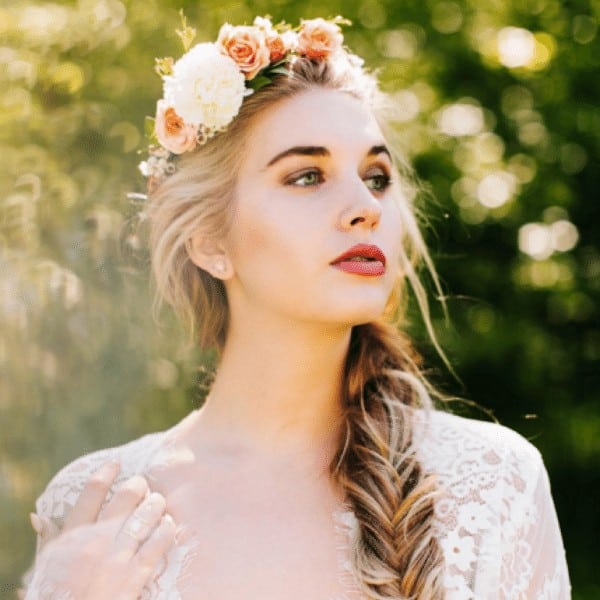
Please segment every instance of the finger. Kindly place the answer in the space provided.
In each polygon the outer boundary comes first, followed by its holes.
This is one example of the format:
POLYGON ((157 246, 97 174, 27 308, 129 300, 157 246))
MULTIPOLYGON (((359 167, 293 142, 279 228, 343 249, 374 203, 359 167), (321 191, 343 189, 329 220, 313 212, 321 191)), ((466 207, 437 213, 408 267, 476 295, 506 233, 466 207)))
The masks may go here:
POLYGON ((170 514, 164 514, 158 527, 156 527, 148 539, 142 544, 132 560, 134 563, 131 570, 133 577, 137 579, 136 584, 140 586, 144 585, 153 574, 159 562, 174 545, 176 537, 176 525, 170 514))
POLYGON ((139 475, 135 475, 129 479, 118 488, 113 496, 101 512, 98 518, 98 521, 112 519, 116 517, 120 517, 118 524, 120 528, 124 521, 146 496, 148 492, 148 484, 145 478, 139 475))
POLYGON ((166 507, 166 502, 164 498, 161 494, 155 492, 149 495, 124 522, 123 525, 116 535, 115 540, 119 547, 127 552, 132 554, 137 551, 139 547, 152 533, 159 523, 166 507))
POLYGON ((65 520, 63 530, 68 530, 81 525, 91 523, 96 520, 106 496, 120 469, 119 462, 111 461, 104 464, 88 479, 83 490, 78 499, 65 520))
POLYGON ((30 513, 30 520, 32 526, 43 542, 56 537, 60 530, 59 527, 46 516, 40 516, 35 513, 30 513))

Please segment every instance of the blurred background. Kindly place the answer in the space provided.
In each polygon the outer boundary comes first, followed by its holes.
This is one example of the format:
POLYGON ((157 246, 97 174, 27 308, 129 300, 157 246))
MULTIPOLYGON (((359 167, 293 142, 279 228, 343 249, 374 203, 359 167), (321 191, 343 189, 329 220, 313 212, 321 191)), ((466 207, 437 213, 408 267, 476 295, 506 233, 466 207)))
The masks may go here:
POLYGON ((144 115, 153 115, 162 84, 153 69, 154 57, 181 55, 178 9, 184 8, 191 24, 198 28, 198 41, 214 40, 222 22, 250 23, 256 15, 270 14, 275 21, 341 14, 354 22, 345 31, 346 44, 380 72, 383 87, 393 95, 400 114, 395 129, 424 186, 419 204, 424 229, 442 281, 450 316, 449 324, 435 310, 438 335, 461 380, 453 378, 428 343, 417 318, 408 325, 429 362, 433 379, 441 388, 479 404, 469 414, 486 419, 491 415, 529 438, 542 452, 549 472, 568 557, 575 599, 600 599, 598 568, 600 441, 599 205, 600 87, 599 1, 519 0, 289 0, 251 1, 91 0, 43 2, 0 0, 0 540, 0 597, 12 598, 20 576, 32 560, 35 540, 27 516, 51 476, 68 461, 94 449, 120 444, 146 432, 167 428, 201 403, 212 358, 187 347, 184 334, 167 314, 158 325, 152 317, 152 293, 143 238, 138 229, 141 200, 127 197, 128 192, 144 192, 144 182, 137 168, 144 145, 144 115))

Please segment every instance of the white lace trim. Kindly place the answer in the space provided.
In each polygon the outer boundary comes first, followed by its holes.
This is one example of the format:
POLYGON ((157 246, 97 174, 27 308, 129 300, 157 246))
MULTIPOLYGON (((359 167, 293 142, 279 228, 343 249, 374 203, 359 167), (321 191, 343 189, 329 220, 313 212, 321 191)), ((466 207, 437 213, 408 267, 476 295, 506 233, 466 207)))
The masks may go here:
POLYGON ((336 539, 337 564, 338 568, 338 581, 344 590, 344 592, 333 597, 329 600, 360 600, 362 597, 360 591, 360 587, 350 561, 350 544, 356 533, 358 526, 358 522, 353 511, 346 505, 344 509, 334 511, 332 515, 336 539))
MULTIPOLYGON (((417 414, 415 421, 415 445, 424 470, 437 474, 442 493, 435 505, 435 528, 446 562, 444 582, 447 600, 565 600, 570 599, 570 586, 562 542, 545 469, 536 449, 515 432, 498 425, 465 419, 437 411, 417 414)), ((150 465, 154 468, 169 458, 168 431, 145 436, 123 446, 91 453, 69 464, 54 477, 36 503, 37 514, 47 523, 38 539, 37 553, 60 531, 65 516, 74 504, 88 478, 104 462, 117 456, 123 467, 114 487, 135 473, 145 473, 150 465)), ((156 580, 143 591, 142 600, 179 600, 177 589, 185 590, 186 568, 194 556, 194 543, 191 537, 186 543, 174 547, 156 573, 156 580)), ((350 564, 349 549, 356 522, 354 514, 346 507, 333 513, 339 580, 346 592, 330 600, 360 600, 359 586, 350 564)), ((41 595, 44 583, 33 568, 23 577, 24 585, 30 584, 27 599, 52 598, 63 600, 62 596, 41 595)))

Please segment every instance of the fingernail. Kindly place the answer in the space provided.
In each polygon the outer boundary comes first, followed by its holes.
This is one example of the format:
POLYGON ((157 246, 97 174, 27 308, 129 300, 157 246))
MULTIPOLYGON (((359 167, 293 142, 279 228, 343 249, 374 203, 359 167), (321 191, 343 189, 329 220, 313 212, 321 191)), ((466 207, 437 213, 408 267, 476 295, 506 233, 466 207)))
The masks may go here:
POLYGON ((148 485, 144 477, 139 475, 135 475, 124 482, 123 486, 135 492, 135 493, 142 494, 144 498, 148 495, 148 485))
POLYGON ((153 504, 163 502, 167 503, 166 502, 166 500, 163 495, 158 492, 149 492, 148 496, 147 497, 148 502, 152 503, 153 504))
POLYGON ((34 514, 33 512, 29 514, 31 524, 33 528, 37 533, 41 535, 43 530, 43 525, 42 521, 39 516, 35 513, 34 514))

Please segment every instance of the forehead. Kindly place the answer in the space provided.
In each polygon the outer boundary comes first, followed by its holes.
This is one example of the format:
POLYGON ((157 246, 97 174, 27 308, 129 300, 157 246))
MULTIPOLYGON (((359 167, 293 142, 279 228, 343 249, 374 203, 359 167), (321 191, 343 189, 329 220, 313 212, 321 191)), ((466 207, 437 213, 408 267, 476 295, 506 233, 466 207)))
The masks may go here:
POLYGON ((261 161, 292 146, 324 146, 333 153, 344 150, 359 153, 366 153, 372 146, 383 143, 383 136, 372 111, 362 102, 349 94, 335 90, 319 89, 301 93, 281 101, 259 114, 252 126, 249 137, 249 156, 261 161))

